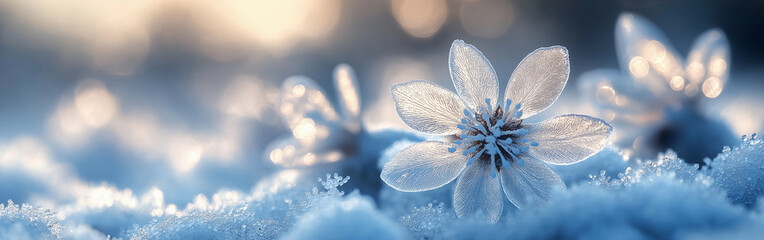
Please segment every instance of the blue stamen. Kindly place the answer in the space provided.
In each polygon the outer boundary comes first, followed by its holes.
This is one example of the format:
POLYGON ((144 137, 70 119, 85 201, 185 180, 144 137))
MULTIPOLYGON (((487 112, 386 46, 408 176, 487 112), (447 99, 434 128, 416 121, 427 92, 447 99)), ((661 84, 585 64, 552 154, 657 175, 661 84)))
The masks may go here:
POLYGON ((485 150, 486 149, 484 149, 480 151, 476 154, 468 159, 467 165, 469 165, 482 155, 485 150))

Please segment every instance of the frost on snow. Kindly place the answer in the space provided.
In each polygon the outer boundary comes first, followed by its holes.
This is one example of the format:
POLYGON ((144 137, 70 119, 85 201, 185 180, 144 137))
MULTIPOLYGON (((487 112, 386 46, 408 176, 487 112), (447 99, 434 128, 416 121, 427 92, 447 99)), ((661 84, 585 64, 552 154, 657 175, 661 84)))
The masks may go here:
POLYGON ((204 200, 200 200, 190 206, 185 210, 141 227, 129 231, 127 239, 187 239, 191 238, 214 239, 271 239, 282 237, 305 240, 305 236, 323 236, 327 238, 334 238, 357 239, 357 237, 380 237, 390 239, 401 239, 403 234, 393 220, 389 219, 377 210, 372 201, 356 192, 347 196, 337 188, 348 183, 350 178, 327 174, 325 178, 318 179, 324 189, 323 192, 315 188, 308 192, 302 191, 302 198, 293 198, 300 188, 286 188, 263 194, 256 192, 244 198, 234 197, 229 201, 216 201, 212 204, 204 200), (358 231, 330 231, 337 226, 349 227, 358 231))
POLYGON ((401 225, 411 232, 418 239, 426 239, 439 233, 443 227, 456 218, 454 214, 444 208, 445 204, 442 202, 435 201, 421 207, 415 207, 411 213, 400 217, 399 221, 401 225))
POLYGON ((582 115, 563 115, 538 123, 527 123, 523 120, 544 110, 557 100, 567 81, 570 69, 567 49, 559 46, 538 49, 527 56, 514 71, 507 86, 503 100, 499 99, 498 79, 490 63, 477 48, 457 39, 452 45, 449 56, 451 75, 457 94, 437 85, 424 81, 413 81, 392 86, 391 91, 399 116, 406 124, 419 132, 443 136, 442 141, 428 141, 415 144, 397 153, 384 165, 381 175, 382 180, 394 189, 405 192, 418 192, 440 188, 456 179, 456 189, 453 196, 453 205, 457 216, 466 217, 481 214, 490 222, 497 222, 502 213, 505 197, 519 209, 546 204, 554 191, 565 188, 563 180, 545 164, 568 165, 580 162, 601 150, 605 145, 612 130, 611 126, 600 119, 582 115))
POLYGON ((710 185, 710 178, 700 173, 698 164, 691 164, 687 163, 678 157, 675 152, 669 150, 665 153, 659 154, 657 160, 644 160, 638 159, 633 163, 631 167, 627 167, 624 172, 618 173, 617 178, 608 177, 603 169, 599 175, 591 175, 592 183, 596 185, 600 185, 613 188, 623 188, 633 184, 638 183, 644 180, 648 181, 656 177, 661 177, 665 175, 669 175, 683 182, 697 182, 704 185, 710 185))
POLYGON ((756 205, 757 199, 764 196, 764 142, 754 134, 747 141, 743 135, 743 143, 733 148, 725 147, 722 152, 707 165, 702 172, 713 178, 715 185, 727 191, 727 195, 733 203, 742 204, 748 207, 752 207, 756 205))
POLYGON ((55 213, 46 209, 33 207, 28 204, 24 204, 20 207, 9 200, 7 206, 0 204, 0 239, 54 239, 61 239, 63 226, 57 222, 55 213))

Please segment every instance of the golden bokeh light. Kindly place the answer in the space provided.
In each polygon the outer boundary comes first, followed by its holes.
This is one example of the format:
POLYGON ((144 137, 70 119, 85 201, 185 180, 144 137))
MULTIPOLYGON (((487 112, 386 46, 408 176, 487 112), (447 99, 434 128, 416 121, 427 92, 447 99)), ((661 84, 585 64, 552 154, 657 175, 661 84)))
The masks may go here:
POLYGON ((649 74, 650 68, 649 63, 645 58, 640 56, 636 56, 631 59, 629 63, 629 70, 632 76, 636 78, 641 78, 645 77, 649 74))
POLYGON ((720 79, 715 77, 710 77, 703 82, 702 87, 702 91, 705 96, 709 98, 715 98, 720 95, 723 89, 723 85, 720 79))
POLYGON ((293 96, 294 97, 302 97, 305 93, 305 86, 300 84, 296 85, 292 88, 291 93, 293 96))
POLYGON ((283 158, 283 153, 282 149, 278 148, 277 148, 275 149, 274 149, 270 152, 269 157, 274 164, 278 165, 282 162, 283 158))
POLYGON ((680 91, 684 88, 685 82, 684 78, 680 76, 676 75, 677 76, 672 77, 669 84, 673 91, 680 91))
POLYGON ((410 35, 419 38, 429 38, 438 32, 445 22, 447 15, 447 4, 445 0, 392 0, 391 4, 393 15, 401 27, 410 35))
POLYGON ((602 103, 611 103, 614 101, 616 94, 615 90, 614 90, 610 84, 606 83, 600 83, 595 93, 595 98, 597 102, 602 103))
POLYGON ((110 122, 117 112, 118 110, 118 105, 116 99, 104 86, 100 81, 94 80, 85 80, 79 84, 76 90, 75 103, 76 108, 85 123, 91 127, 95 128, 99 128, 110 122))
POLYGON ((308 118, 303 118, 292 130, 293 136, 297 139, 304 143, 309 144, 314 142, 316 138, 316 127, 315 123, 312 119, 308 118))

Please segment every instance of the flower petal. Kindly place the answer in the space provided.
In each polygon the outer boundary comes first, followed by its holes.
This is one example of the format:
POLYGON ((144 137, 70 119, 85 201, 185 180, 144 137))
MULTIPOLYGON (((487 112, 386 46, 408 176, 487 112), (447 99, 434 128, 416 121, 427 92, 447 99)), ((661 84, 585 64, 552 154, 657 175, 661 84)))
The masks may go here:
POLYGON ((500 217, 503 210, 503 201, 500 182, 498 178, 491 177, 491 167, 494 166, 487 161, 478 160, 469 165, 457 182, 453 199, 454 210, 459 218, 466 217, 481 211, 483 212, 489 222, 497 222, 500 217))
POLYGON ((439 188, 456 179, 465 167, 467 159, 459 153, 450 153, 447 148, 456 146, 456 145, 440 142, 429 141, 415 144, 397 153, 384 166, 380 177, 386 183, 393 188, 399 191, 410 192, 424 191, 439 188))
POLYGON ((601 150, 606 144, 612 129, 610 125, 601 119, 583 115, 576 115, 572 114, 559 116, 530 126, 528 135, 525 136, 528 140, 537 142, 539 146, 532 146, 527 154, 534 158, 547 163, 561 165, 567 165, 579 162, 593 155, 601 150))
POLYGON ((450 48, 449 65, 451 75, 456 91, 466 104, 476 110, 481 106, 485 105, 485 99, 491 99, 493 106, 497 106, 496 102, 498 99, 498 80, 495 72, 491 64, 479 50, 473 46, 461 40, 455 40, 450 48))
POLYGON ((544 110, 554 103, 561 93, 568 79, 570 70, 569 65, 568 53, 566 48, 559 46, 552 46, 554 47, 540 48, 525 57, 514 71, 505 90, 504 102, 509 98, 513 104, 520 103, 523 112, 522 119, 530 117, 544 110))
POLYGON ((557 188, 565 189, 565 184, 558 175, 545 164, 537 160, 530 158, 524 158, 525 163, 520 167, 514 164, 508 168, 504 168, 500 171, 502 188, 508 199, 516 206, 521 209, 533 206, 538 206, 548 204, 553 190, 557 188))
POLYGON ((412 128, 423 133, 448 135, 457 133, 461 131, 457 126, 463 114, 463 112, 467 107, 454 93, 449 90, 432 83, 425 81, 410 81, 410 82, 394 85, 391 89, 391 93, 396 106, 396 109, 403 122, 412 128))
POLYGON ((348 119, 354 119, 358 117, 360 113, 360 108, 361 104, 360 99, 360 92, 355 71, 347 64, 339 64, 334 71, 334 81, 337 92, 337 95, 339 99, 339 106, 344 117, 348 119))

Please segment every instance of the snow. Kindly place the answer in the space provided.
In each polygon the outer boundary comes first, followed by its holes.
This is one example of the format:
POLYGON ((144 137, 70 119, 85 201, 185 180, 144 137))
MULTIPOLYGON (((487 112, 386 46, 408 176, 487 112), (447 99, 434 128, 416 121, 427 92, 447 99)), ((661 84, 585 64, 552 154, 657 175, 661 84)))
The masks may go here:
MULTIPOLYGON (((413 193, 399 192, 385 185, 380 188, 376 198, 350 187, 357 179, 337 174, 323 174, 314 169, 283 169, 258 181, 250 191, 222 190, 209 196, 200 194, 183 207, 165 202, 163 191, 156 187, 139 194, 107 184, 86 185, 84 193, 47 209, 26 204, 18 205, 11 201, 0 207, 0 239, 104 239, 108 237, 126 239, 294 239, 317 238, 346 239, 405 239, 502 238, 525 239, 590 238, 650 239, 655 238, 690 239, 746 238, 762 235, 760 227, 764 220, 764 204, 756 200, 762 197, 762 141, 758 138, 748 138, 740 145, 727 148, 703 167, 685 162, 672 151, 660 154, 654 159, 631 159, 619 149, 611 146, 579 164, 555 167, 570 188, 566 191, 554 192, 549 205, 520 210, 507 209, 498 223, 490 224, 479 218, 457 218, 451 205, 454 183, 435 190, 413 193)), ((416 143, 409 140, 394 142, 387 150, 381 152, 376 167, 384 163, 391 153, 416 143)))
POLYGON ((13 201, 9 200, 6 205, 0 203, 0 239, 61 239, 63 226, 56 220, 55 213, 49 210, 32 206, 28 204, 16 205, 13 201))
POLYGON ((720 188, 726 190, 728 198, 734 203, 744 205, 749 208, 755 206, 758 198, 764 195, 764 142, 754 134, 751 138, 745 140, 739 145, 733 148, 725 147, 721 153, 708 163, 702 172, 708 175, 714 179, 714 184, 720 188))

